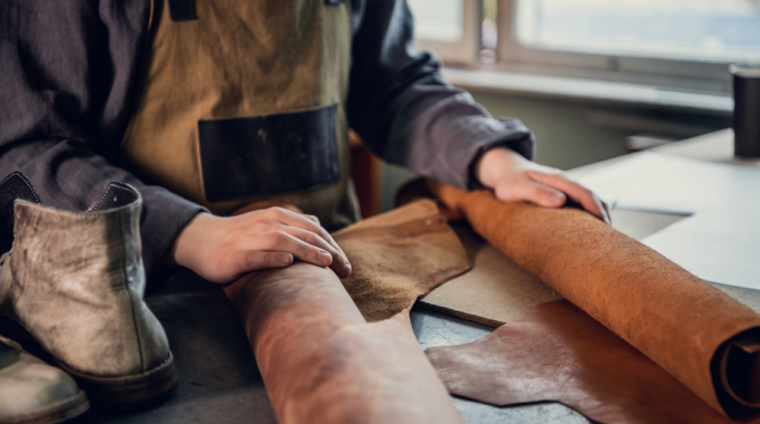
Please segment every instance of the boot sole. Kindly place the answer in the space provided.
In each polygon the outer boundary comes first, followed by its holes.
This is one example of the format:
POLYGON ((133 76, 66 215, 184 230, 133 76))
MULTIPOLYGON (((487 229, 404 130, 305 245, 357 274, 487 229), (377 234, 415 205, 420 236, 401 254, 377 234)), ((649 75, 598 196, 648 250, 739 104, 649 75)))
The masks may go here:
POLYGON ((59 365, 75 379, 79 385, 88 395, 93 406, 119 410, 149 406, 162 400, 177 386, 178 380, 171 351, 166 360, 159 366, 144 373, 126 376, 112 377, 101 377, 84 374, 70 369, 60 362, 59 365))
POLYGON ((87 411, 90 405, 84 391, 80 390, 74 398, 62 401, 56 404, 39 411, 19 416, 2 419, 0 417, 0 424, 52 424, 61 422, 75 417, 87 411))

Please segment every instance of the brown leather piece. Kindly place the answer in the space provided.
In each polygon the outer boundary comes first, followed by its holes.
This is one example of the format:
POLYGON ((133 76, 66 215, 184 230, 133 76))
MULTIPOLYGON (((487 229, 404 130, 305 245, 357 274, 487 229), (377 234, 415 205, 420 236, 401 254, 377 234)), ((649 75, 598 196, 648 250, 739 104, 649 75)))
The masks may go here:
MULTIPOLYGON (((332 234, 333 238, 345 252, 353 268, 352 276, 341 281, 367 321, 372 322, 387 319, 412 307, 417 298, 428 293, 441 284, 469 270, 473 264, 461 241, 435 203, 429 199, 421 199, 385 213, 367 219, 332 234)), ((231 215, 236 215, 272 207, 282 207, 302 214, 296 206, 267 201, 248 204, 231 215)))
MULTIPOLYGON (((299 262, 285 268, 252 273, 223 288, 236 307, 246 331, 279 423, 457 423, 462 422, 446 390, 419 346, 410 325, 408 312, 416 298, 451 277, 467 270, 471 265, 464 247, 431 200, 423 200, 361 222, 333 235, 353 265, 353 276, 342 281, 329 269, 299 262)), ((234 213, 238 214, 273 206, 286 206, 268 203, 256 203, 234 213)))
POLYGON ((285 268, 251 273, 225 288, 225 292, 236 306, 250 341, 273 407, 279 423, 461 423, 460 418, 448 394, 423 354, 412 331, 406 310, 388 321, 367 324, 337 277, 331 270, 299 262, 285 268))
POLYGON ((475 231, 517 263, 653 360, 710 405, 733 418, 744 419, 759 416, 760 378, 754 378, 760 359, 756 346, 760 315, 637 241, 620 233, 584 211, 569 208, 552 209, 519 203, 499 202, 490 191, 465 192, 449 186, 431 183, 431 190, 449 207, 463 214, 475 231))
POLYGON ((521 319, 501 327, 482 339, 465 345, 427 349, 426 354, 451 393, 499 406, 540 401, 558 401, 578 411, 592 420, 607 424, 727 424, 735 422, 713 409, 658 365, 575 306, 564 300, 540 304, 521 319))
POLYGON ((562 299, 560 295, 520 267, 509 258, 475 233, 465 222, 453 227, 473 261, 473 266, 471 270, 446 282, 419 299, 417 304, 423 307, 484 324, 495 328, 507 323, 518 320, 539 304, 562 299))
POLYGON ((419 296, 426 294, 442 283, 470 269, 472 264, 461 242, 433 201, 424 199, 360 222, 333 234, 334 238, 344 251, 353 267, 353 274, 342 282, 366 320, 372 322, 387 319, 411 307, 419 296))

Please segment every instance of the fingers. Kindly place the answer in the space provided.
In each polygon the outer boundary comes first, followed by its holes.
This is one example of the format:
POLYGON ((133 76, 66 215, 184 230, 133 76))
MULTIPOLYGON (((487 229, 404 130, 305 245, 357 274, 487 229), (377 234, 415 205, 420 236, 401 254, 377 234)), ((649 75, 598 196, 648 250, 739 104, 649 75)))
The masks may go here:
POLYGON ((602 202, 594 193, 577 183, 570 180, 563 174, 553 174, 534 171, 528 171, 528 176, 535 181, 562 191, 575 201, 581 204, 585 210, 608 224, 611 224, 608 211, 605 207, 602 202))
POLYGON ((293 255, 285 252, 253 251, 241 251, 236 253, 232 261, 234 269, 232 273, 238 277, 245 273, 258 270, 276 268, 282 268, 291 265, 294 260, 293 255))
POLYGON ((245 250, 285 252, 300 260, 322 267, 329 267, 333 262, 333 255, 326 250, 305 242, 283 231, 268 231, 260 234, 248 240, 244 246, 245 250))
POLYGON ((283 224, 305 230, 318 235, 333 247, 332 248, 340 254, 348 265, 350 269, 351 267, 345 254, 329 233, 321 226, 317 216, 300 214, 295 212, 281 208, 271 208, 266 211, 271 214, 273 218, 283 224))
POLYGON ((566 195, 561 191, 547 185, 532 180, 528 178, 524 178, 512 184, 497 187, 496 194, 497 198, 503 201, 525 201, 546 207, 560 207, 566 203, 566 195))
POLYGON ((320 236, 312 232, 295 227, 283 226, 280 230, 308 243, 329 252, 332 256, 332 263, 330 266, 340 278, 347 278, 351 273, 352 269, 347 259, 342 251, 336 250, 334 246, 329 243, 320 236))

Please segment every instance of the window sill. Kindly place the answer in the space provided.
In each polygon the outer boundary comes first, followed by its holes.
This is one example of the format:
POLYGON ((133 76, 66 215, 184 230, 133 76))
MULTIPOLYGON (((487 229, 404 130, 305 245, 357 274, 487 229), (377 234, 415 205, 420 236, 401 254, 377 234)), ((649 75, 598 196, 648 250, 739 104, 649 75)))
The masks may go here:
POLYGON ((733 100, 730 96, 670 90, 658 86, 576 78, 510 72, 454 68, 443 68, 442 74, 453 85, 474 92, 500 94, 588 103, 601 103, 696 112, 720 115, 730 115, 733 110, 733 100))

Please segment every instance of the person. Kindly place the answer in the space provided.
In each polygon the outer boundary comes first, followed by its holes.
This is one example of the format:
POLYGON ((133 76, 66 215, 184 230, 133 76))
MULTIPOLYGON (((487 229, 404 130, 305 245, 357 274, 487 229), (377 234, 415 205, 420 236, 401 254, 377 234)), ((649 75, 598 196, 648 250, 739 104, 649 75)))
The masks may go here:
POLYGON ((22 172, 36 188, 42 203, 61 209, 86 210, 112 180, 136 186, 144 200, 140 228, 146 272, 151 278, 164 263, 182 266, 215 283, 229 283, 248 271, 291 265, 296 259, 331 268, 342 278, 351 273, 351 265, 328 232, 358 220, 347 166, 347 131, 350 126, 373 152, 391 163, 400 164, 420 174, 466 189, 489 188, 503 201, 525 201, 548 207, 562 207, 569 197, 598 218, 609 222, 608 212, 598 197, 557 170, 533 163, 533 134, 516 119, 494 119, 465 92, 446 83, 439 73, 440 63, 433 54, 412 49, 413 19, 405 0, 276 0, 211 2, 206 0, 56 2, 11 0, 0 3, 0 170, 22 172), (228 216, 244 204, 268 198, 295 204, 306 214, 275 208, 228 216))

